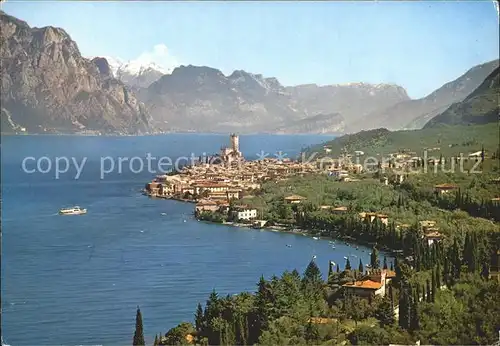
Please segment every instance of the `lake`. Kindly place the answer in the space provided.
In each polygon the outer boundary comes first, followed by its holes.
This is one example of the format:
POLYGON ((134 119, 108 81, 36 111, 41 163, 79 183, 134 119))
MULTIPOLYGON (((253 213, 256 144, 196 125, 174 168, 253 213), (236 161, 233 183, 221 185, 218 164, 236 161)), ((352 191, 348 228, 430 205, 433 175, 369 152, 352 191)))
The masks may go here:
MULTIPOLYGON (((193 205, 169 200, 151 199, 142 195, 140 191, 153 176, 148 170, 134 173, 138 169, 124 165, 121 174, 116 170, 100 178, 101 157, 143 157, 147 154, 176 158, 183 155, 213 153, 229 143, 228 135, 202 134, 171 134, 159 136, 125 137, 32 136, 2 136, 2 332, 4 341, 11 345, 96 344, 111 345, 131 343, 135 325, 136 306, 140 305, 143 316, 146 341, 151 343, 156 333, 163 333, 180 322, 192 320, 198 302, 204 302, 213 289, 223 295, 255 290, 261 274, 268 278, 283 271, 296 269, 303 272, 314 254, 323 274, 327 274, 329 260, 344 264, 343 256, 352 255, 351 263, 357 267, 358 258, 369 264, 369 250, 361 246, 357 249, 338 243, 334 251, 326 240, 315 240, 305 236, 239 228, 198 222, 193 217, 193 205), (87 157, 79 178, 75 180, 76 168, 70 167, 56 179, 53 169, 57 157, 75 158, 78 163, 87 157), (58 216, 61 207, 77 205, 88 209, 88 214, 79 216, 58 216), (31 157, 25 164, 26 171, 37 170, 36 163, 39 158, 47 157, 39 166, 46 172, 50 160, 53 168, 44 174, 39 172, 27 173, 22 168, 23 159, 31 157)), ((271 154, 281 151, 294 158, 304 147, 330 140, 333 136, 311 135, 249 135, 240 137, 240 147, 246 157, 253 160, 260 151, 271 154)))

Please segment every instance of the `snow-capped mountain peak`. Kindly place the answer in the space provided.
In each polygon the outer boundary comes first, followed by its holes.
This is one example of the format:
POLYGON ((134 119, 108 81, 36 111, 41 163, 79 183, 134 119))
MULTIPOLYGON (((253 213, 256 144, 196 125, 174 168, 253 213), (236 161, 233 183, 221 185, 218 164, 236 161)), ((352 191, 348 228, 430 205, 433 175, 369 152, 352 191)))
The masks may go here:
POLYGON ((161 74, 170 74, 172 71, 172 69, 166 69, 153 62, 145 63, 138 60, 132 60, 125 63, 120 66, 120 70, 122 73, 125 72, 132 75, 139 75, 149 70, 159 71, 161 74))

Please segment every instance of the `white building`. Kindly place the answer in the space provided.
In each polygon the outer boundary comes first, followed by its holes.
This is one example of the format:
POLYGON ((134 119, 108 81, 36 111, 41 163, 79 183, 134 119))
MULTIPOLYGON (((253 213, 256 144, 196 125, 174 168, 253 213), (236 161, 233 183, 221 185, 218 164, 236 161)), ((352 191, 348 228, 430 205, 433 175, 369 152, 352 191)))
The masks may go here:
POLYGON ((238 208, 233 211, 233 215, 235 219, 240 220, 248 220, 255 219, 257 216, 257 211, 256 209, 244 208, 238 208))

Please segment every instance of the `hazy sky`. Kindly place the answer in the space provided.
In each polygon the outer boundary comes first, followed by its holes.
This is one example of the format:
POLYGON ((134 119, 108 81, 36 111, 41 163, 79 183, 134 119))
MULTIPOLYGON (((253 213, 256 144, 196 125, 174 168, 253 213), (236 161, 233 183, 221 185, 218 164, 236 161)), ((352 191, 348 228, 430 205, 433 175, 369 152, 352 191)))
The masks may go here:
POLYGON ((26 2, 9 0, 2 6, 6 12, 26 21, 32 26, 56 26, 64 28, 77 43, 84 56, 110 56, 126 60, 139 58, 153 61, 165 67, 182 64, 204 65, 217 68, 227 75, 236 69, 277 77, 284 86, 311 83, 324 84, 359 82, 380 83, 385 82, 398 84, 406 88, 410 96, 415 98, 424 96, 478 64, 498 58, 499 48, 498 16, 492 1, 364 2, 167 2, 142 1, 138 2, 48 2, 44 1, 26 2))

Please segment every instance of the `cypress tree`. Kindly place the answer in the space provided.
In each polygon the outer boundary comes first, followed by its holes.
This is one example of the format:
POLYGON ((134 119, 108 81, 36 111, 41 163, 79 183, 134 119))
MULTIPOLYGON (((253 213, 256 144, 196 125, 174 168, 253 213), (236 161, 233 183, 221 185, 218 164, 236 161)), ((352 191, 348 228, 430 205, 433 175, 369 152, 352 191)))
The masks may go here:
POLYGON ((490 279, 489 278, 489 275, 490 273, 488 264, 485 261, 482 266, 481 275, 482 278, 486 280, 490 279))
POLYGON ((394 262, 391 262, 390 269, 392 271, 394 271, 394 262))
POLYGON ((345 268, 345 270, 351 270, 351 267, 349 258, 347 258, 345 268))
POLYGON ((452 269, 453 269, 451 278, 455 279, 459 279, 460 277, 461 267, 461 263, 457 239, 455 237, 454 242, 454 243, 452 247, 452 269))
POLYGON ((159 335, 155 334, 155 338, 153 344, 153 346, 158 346, 159 344, 158 336, 159 335))
POLYGON ((338 263, 336 266, 336 272, 339 273, 340 272, 340 268, 338 263))
POLYGON ((394 310, 394 297, 392 284, 390 285, 389 286, 389 297, 391 304, 391 309, 394 310))
POLYGON ((358 269, 361 274, 363 274, 364 271, 362 261, 360 257, 358 269))
POLYGON ((411 302, 411 308, 410 329, 412 331, 418 330, 420 326, 419 327, 420 321, 419 322, 418 303, 418 299, 415 294, 411 302))
POLYGON ((399 318, 398 323, 400 327, 404 329, 408 329, 409 327, 409 319, 410 321, 409 310, 410 306, 409 305, 408 292, 406 287, 402 287, 400 294, 399 301, 399 318))
POLYGON ((426 281, 427 300, 428 303, 431 303, 432 301, 432 295, 430 281, 428 278, 426 281))
POLYGON ((136 318, 136 323, 134 335, 133 340, 133 346, 143 346, 145 345, 143 329, 142 315, 139 307, 137 307, 136 318))
POLYGON ((432 270, 431 281, 431 301, 434 302, 435 302, 435 296, 437 289, 437 284, 435 272, 436 271, 432 270))
POLYGON ((329 261, 329 265, 328 278, 333 274, 333 265, 332 261, 329 261))
POLYGON ((371 254, 370 262, 371 268, 376 269, 380 268, 380 262, 378 256, 378 250, 375 248, 377 247, 373 247, 371 254))
POLYGON ((387 260, 386 256, 384 256, 383 265, 383 269, 387 270, 388 268, 387 260))
POLYGON ((443 277, 444 284, 449 287, 450 286, 449 281, 450 283, 450 265, 449 261, 448 256, 445 256, 444 258, 443 277))
POLYGON ((438 261, 436 268, 436 285, 440 290, 441 288, 441 267, 438 261))

